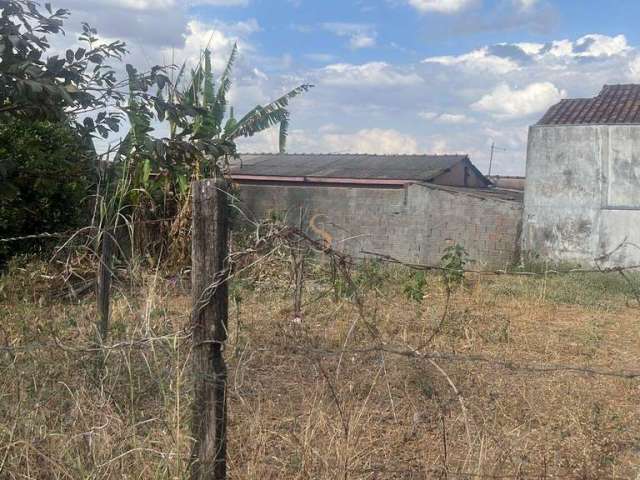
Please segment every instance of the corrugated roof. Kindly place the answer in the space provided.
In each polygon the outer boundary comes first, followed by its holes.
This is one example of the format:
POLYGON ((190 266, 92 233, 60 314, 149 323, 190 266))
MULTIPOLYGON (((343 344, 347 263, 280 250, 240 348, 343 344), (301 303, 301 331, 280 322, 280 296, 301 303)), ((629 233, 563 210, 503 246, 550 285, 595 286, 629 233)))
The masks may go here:
POLYGON ((231 175, 277 176, 282 177, 337 178, 397 180, 428 181, 438 176, 460 162, 468 159, 468 155, 379 155, 357 154, 247 154, 241 156, 242 167, 239 161, 233 161, 231 168, 231 175))
POLYGON ((592 124, 596 125, 611 124, 640 124, 640 84, 627 84, 625 85, 605 85, 598 96, 590 99, 566 99, 551 107, 537 125, 585 125, 592 124))

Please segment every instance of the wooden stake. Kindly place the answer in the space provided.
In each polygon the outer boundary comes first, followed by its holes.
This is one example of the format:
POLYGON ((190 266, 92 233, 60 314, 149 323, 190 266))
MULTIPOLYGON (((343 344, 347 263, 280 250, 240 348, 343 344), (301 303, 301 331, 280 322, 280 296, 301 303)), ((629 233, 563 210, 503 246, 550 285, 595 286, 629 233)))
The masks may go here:
POLYGON ((102 235, 102 240, 100 262, 98 269, 97 288, 98 331, 99 341, 101 344, 106 342, 109 330, 110 304, 110 298, 112 278, 113 234, 113 229, 106 229, 102 235))
POLYGON ((194 400, 192 426, 194 442, 192 453, 191 480, 222 480, 226 478, 226 367, 223 355, 224 343, 227 338, 228 298, 227 276, 228 238, 227 195, 223 181, 205 180, 192 183, 191 188, 193 198, 192 225, 193 359, 194 385, 194 400))

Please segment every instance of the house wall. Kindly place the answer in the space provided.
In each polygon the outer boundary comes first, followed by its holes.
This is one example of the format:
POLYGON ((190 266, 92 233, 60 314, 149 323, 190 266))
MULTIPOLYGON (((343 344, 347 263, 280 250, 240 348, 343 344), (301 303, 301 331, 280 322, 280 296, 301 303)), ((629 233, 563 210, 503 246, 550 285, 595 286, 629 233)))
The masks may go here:
POLYGON ((482 188, 486 187, 484 180, 480 177, 468 162, 459 162, 448 171, 437 177, 432 180, 433 184, 445 186, 452 186, 478 188, 482 188), (466 185, 465 182, 465 168, 467 169, 466 180, 466 185))
POLYGON ((530 128, 527 159, 527 183, 525 194, 523 224, 523 250, 534 252, 552 260, 594 265, 596 258, 602 266, 626 266, 640 263, 640 126, 619 125, 615 126, 535 126, 530 128))
POLYGON ((331 240, 333 248, 357 257, 364 257, 363 251, 385 254, 406 262, 429 264, 437 264, 447 246, 457 243, 462 244, 479 267, 502 268, 513 262, 517 255, 521 217, 521 203, 484 197, 420 184, 410 185, 403 188, 374 188, 307 186, 275 186, 263 184, 242 184, 238 187, 241 206, 252 219, 260 219, 276 213, 285 217, 293 225, 298 225, 302 208, 304 228, 315 238, 331 240))

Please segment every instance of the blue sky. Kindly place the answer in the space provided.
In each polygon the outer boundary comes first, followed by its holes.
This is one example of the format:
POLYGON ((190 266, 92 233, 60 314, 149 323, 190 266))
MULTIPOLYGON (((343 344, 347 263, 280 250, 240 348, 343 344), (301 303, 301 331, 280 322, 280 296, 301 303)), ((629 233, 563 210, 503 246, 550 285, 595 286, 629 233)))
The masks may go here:
MULTIPOLYGON (((73 13, 69 42, 80 20, 88 20, 106 37, 125 40, 131 51, 128 62, 148 65, 195 57, 208 43, 216 56, 216 67, 221 68, 234 42, 238 40, 242 54, 236 68, 232 102, 240 113, 303 82, 315 83, 316 88, 293 104, 289 152, 432 153, 468 153, 481 170, 486 171, 492 141, 504 149, 497 154, 494 173, 523 174, 528 126, 536 122, 548 107, 563 97, 594 96, 604 83, 627 83, 640 81, 640 34, 634 26, 640 15, 640 2, 628 0, 605 1, 585 0, 192 0, 68 0, 55 5, 70 8, 73 13)), ((242 151, 276 151, 277 132, 269 132, 240 142, 242 151)))

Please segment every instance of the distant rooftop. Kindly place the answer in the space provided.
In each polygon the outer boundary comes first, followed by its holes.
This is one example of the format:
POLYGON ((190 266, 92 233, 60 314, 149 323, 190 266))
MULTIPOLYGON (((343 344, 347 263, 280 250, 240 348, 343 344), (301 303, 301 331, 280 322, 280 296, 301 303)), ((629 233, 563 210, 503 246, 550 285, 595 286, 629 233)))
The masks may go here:
POLYGON ((241 161, 235 160, 232 164, 231 173, 232 177, 243 176, 282 177, 304 177, 310 180, 317 178, 384 180, 401 180, 429 182, 461 162, 470 162, 468 155, 385 155, 357 154, 241 154, 241 161))
POLYGON ((640 84, 626 84, 624 85, 605 85, 599 95, 593 98, 564 99, 550 108, 543 118, 539 121, 537 125, 598 125, 621 124, 640 124, 640 84))

